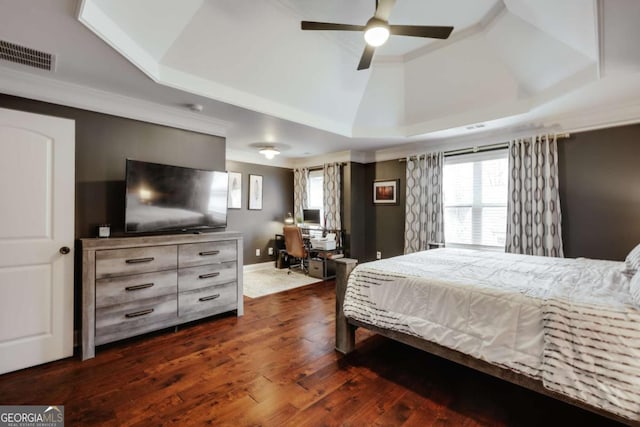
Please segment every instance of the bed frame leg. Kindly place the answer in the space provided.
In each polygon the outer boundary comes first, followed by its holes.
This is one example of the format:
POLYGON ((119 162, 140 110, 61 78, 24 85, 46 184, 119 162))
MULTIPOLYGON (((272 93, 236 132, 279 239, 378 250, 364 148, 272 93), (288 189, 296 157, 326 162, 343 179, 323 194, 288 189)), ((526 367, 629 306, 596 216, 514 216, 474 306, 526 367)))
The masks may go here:
POLYGON ((345 296, 348 278, 351 272, 356 267, 358 260, 349 258, 341 258, 336 260, 336 279, 335 283, 336 301, 335 328, 335 347, 338 352, 345 354, 352 352, 355 348, 355 334, 356 326, 349 324, 347 319, 344 314, 343 307, 345 296))

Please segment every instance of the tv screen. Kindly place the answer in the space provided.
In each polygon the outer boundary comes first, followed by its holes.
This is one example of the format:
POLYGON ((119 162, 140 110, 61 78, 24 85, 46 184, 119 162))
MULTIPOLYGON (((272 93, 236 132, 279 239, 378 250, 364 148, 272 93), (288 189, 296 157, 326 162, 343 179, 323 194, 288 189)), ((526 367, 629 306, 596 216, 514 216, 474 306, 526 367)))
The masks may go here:
POLYGON ((228 177, 226 172, 202 170, 126 159, 126 187, 125 232, 151 232, 177 230, 183 231, 227 227, 227 203, 228 177))

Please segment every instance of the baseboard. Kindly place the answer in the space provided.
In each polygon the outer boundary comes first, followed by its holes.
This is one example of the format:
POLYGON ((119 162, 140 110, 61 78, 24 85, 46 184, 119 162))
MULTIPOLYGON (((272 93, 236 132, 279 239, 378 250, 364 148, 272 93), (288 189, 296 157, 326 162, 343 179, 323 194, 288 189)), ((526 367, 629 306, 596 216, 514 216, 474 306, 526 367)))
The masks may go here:
POLYGON ((275 268, 275 262, 274 261, 270 261, 266 262, 253 264, 243 266, 243 270, 244 272, 260 270, 272 268, 275 268))

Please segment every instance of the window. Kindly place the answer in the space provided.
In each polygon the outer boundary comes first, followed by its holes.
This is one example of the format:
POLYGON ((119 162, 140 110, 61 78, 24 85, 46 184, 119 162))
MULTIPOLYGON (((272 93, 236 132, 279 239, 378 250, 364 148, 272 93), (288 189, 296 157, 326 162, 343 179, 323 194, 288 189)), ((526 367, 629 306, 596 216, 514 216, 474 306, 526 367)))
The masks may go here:
POLYGON ((505 246, 508 187, 508 150, 495 151, 456 156, 445 158, 443 183, 445 238, 447 246, 496 248, 505 246))
POLYGON ((313 170, 309 172, 308 187, 308 209, 319 209, 320 211, 321 224, 324 225, 323 196, 324 192, 323 188, 323 180, 324 174, 323 170, 313 170))

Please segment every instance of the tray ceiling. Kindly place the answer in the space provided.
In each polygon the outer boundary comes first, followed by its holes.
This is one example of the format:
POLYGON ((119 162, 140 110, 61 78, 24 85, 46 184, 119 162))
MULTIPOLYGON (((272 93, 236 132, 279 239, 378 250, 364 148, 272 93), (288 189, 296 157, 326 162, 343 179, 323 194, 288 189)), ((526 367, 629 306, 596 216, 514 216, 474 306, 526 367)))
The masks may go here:
POLYGON ((454 2, 438 0, 399 0, 391 15, 390 23, 438 25, 453 25, 455 29, 450 41, 426 40, 395 36, 377 52, 371 70, 357 71, 356 67, 364 42, 359 33, 337 32, 302 32, 298 26, 301 19, 362 24, 372 15, 375 3, 371 0, 342 1, 280 0, 253 2, 230 0, 182 0, 179 7, 172 0, 144 0, 136 2, 109 0, 84 0, 79 19, 159 83, 345 136, 374 137, 379 136, 412 137, 446 129, 522 114, 599 78, 596 10, 594 2, 582 0, 461 0, 454 2))

